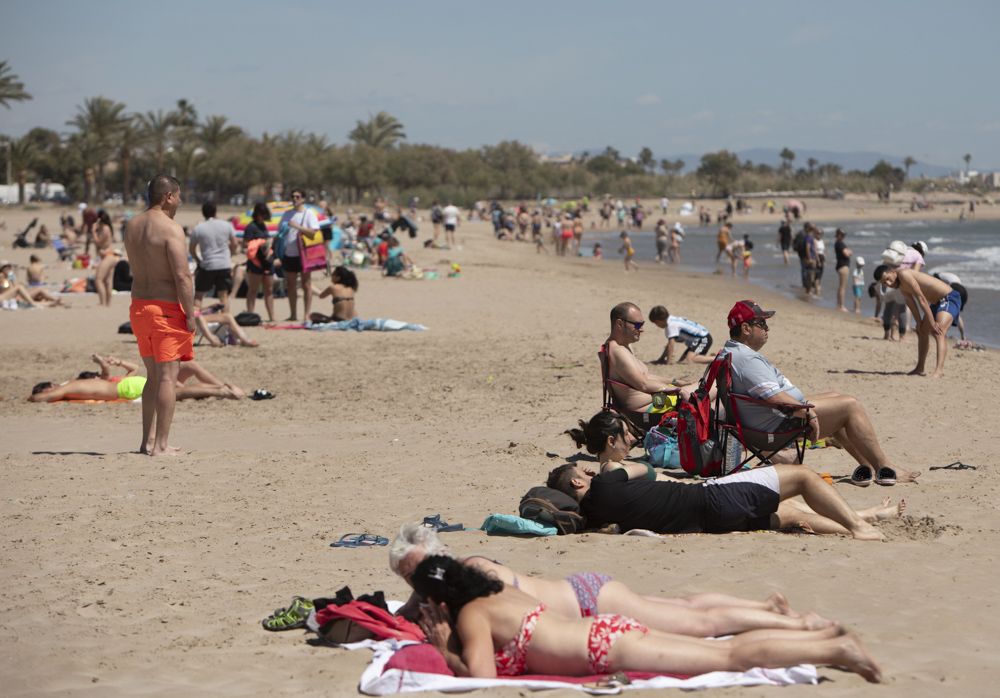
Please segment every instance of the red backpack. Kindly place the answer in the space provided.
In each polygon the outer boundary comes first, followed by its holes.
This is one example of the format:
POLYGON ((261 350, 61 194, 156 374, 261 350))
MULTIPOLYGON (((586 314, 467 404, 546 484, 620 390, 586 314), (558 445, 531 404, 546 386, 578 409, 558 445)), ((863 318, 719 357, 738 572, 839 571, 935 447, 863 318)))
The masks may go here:
POLYGON ((710 392, 715 382, 721 364, 726 358, 718 357, 709 367, 698 388, 693 392, 688 400, 680 403, 677 409, 677 435, 681 468, 690 474, 702 477, 715 477, 723 475, 724 451, 724 438, 717 426, 716 411, 713 407, 710 392))

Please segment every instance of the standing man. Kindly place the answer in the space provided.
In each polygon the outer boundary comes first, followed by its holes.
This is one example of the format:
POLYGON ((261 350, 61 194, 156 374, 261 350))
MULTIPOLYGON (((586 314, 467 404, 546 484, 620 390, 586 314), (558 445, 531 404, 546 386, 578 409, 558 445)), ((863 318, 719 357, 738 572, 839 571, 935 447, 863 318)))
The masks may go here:
POLYGON ((199 309, 205 294, 213 290, 217 298, 224 307, 223 312, 229 313, 229 295, 232 289, 232 255, 237 249, 237 239, 232 225, 227 221, 215 218, 217 210, 215 202, 209 201, 202 204, 202 212, 205 220, 194 227, 190 236, 189 252, 197 265, 195 276, 195 304, 199 309))
POLYGON ((850 274, 850 261, 853 254, 852 250, 847 247, 845 240, 846 234, 844 230, 837 228, 835 235, 836 243, 835 241, 836 270, 838 277, 838 289, 837 293, 838 309, 843 312, 847 312, 848 310, 845 305, 845 300, 850 274))
POLYGON ((176 451, 167 444, 174 411, 180 362, 193 360, 193 334, 195 327, 191 274, 188 268, 184 230, 173 220, 181 201, 180 183, 169 175, 156 175, 147 186, 148 210, 130 219, 127 225, 125 244, 133 276, 130 321, 147 374, 147 380, 142 392, 142 436, 139 452, 153 456, 171 455, 176 451))
POLYGON ((943 367, 947 351, 947 333, 952 324, 960 319, 962 304, 960 291, 951 287, 948 283, 923 272, 910 269, 895 268, 885 265, 881 265, 875 269, 874 278, 891 288, 899 290, 917 322, 918 348, 918 359, 916 367, 908 375, 926 375, 925 364, 929 349, 930 337, 934 336, 936 347, 936 366, 932 378, 943 377, 943 367))
POLYGON ((455 232, 458 226, 461 213, 459 209, 450 200, 442 211, 445 233, 445 243, 449 248, 454 248, 455 244, 455 232))
POLYGON ((787 217, 783 218, 778 230, 778 242, 783 255, 784 263, 787 267, 789 263, 789 253, 792 243, 792 227, 787 217))

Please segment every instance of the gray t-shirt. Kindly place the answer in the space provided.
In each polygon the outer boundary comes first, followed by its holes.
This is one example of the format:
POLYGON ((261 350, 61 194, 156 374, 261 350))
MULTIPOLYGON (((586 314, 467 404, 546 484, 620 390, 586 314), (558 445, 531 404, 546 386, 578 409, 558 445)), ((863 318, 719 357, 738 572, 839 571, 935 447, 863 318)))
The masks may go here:
POLYGON ((195 226, 191 234, 191 241, 197 244, 202 262, 200 267, 207 271, 229 269, 232 265, 229 242, 231 238, 235 238, 235 232, 231 224, 227 221, 214 218, 210 218, 195 226))
MULTIPOLYGON (((757 399, 767 399, 779 393, 786 392, 797 401, 806 402, 804 394, 797 388, 770 362, 762 355, 744 344, 729 339, 721 351, 732 356, 732 380, 734 392, 750 396, 757 399)), ((747 403, 741 403, 740 407, 742 420, 753 428, 770 431, 779 425, 786 417, 785 413, 769 407, 747 403)))

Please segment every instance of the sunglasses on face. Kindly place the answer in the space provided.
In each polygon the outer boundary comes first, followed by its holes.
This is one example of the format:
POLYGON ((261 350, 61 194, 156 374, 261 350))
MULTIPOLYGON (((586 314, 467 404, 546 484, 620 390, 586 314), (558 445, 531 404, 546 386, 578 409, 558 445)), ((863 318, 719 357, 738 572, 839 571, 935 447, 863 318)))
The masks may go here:
POLYGON ((631 321, 626 319, 622 319, 624 323, 632 325, 637 331, 642 329, 646 321, 631 321))
POLYGON ((767 331, 769 330, 766 320, 761 319, 759 320, 754 320, 749 322, 750 326, 755 326, 767 331))

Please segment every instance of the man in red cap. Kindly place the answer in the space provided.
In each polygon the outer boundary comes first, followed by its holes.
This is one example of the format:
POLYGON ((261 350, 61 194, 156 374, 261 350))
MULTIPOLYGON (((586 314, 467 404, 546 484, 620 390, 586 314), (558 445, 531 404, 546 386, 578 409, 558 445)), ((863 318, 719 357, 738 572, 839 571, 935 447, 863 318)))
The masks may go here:
POLYGON ((786 421, 807 419, 810 423, 810 437, 813 441, 832 435, 859 463, 851 478, 856 485, 867 486, 873 481, 883 485, 914 481, 920 473, 902 470, 891 463, 881 449, 869 417, 860 402, 852 396, 826 392, 807 397, 759 352, 768 339, 768 320, 774 316, 774 311, 765 311, 752 300, 745 300, 735 303, 728 316, 730 336, 721 353, 731 355, 733 391, 771 404, 804 405, 801 409, 790 414, 764 405, 747 404, 741 411, 741 419, 755 429, 773 432, 782 431, 786 421), (807 404, 813 404, 812 410, 805 408, 807 404))

